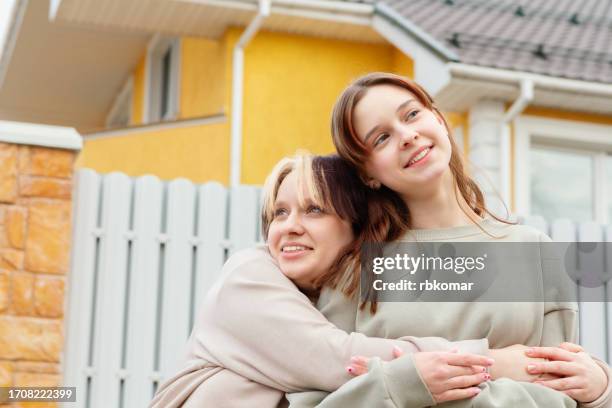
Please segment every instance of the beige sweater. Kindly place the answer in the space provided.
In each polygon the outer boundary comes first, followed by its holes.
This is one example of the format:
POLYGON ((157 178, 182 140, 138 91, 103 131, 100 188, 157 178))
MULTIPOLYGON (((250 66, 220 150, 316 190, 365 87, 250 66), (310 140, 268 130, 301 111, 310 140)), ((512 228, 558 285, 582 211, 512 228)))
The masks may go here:
MULTIPOLYGON (((407 333, 416 336, 437 336, 456 341, 474 338, 488 338, 491 348, 499 348, 515 344, 556 346, 565 341, 576 342, 577 328, 577 306, 572 303, 556 304, 541 302, 489 303, 399 302, 379 304, 379 311, 373 316, 366 311, 358 311, 355 301, 351 305, 339 292, 327 292, 320 298, 319 307, 331 321, 347 331, 357 331, 367 335, 394 338, 407 333), (347 315, 356 316, 352 326, 347 315)), ((383 362, 379 360, 372 363, 370 374, 352 380, 330 395, 319 392, 313 392, 290 395, 291 407, 343 407, 347 406, 418 407, 433 405, 434 401, 423 383, 411 382, 412 388, 403 394, 387 392, 381 380, 386 372, 399 362, 383 362), (362 390, 370 390, 366 395, 362 390)), ((561 393, 535 384, 515 382, 507 378, 483 384, 481 393, 474 398, 440 405, 451 407, 575 407, 575 401, 561 393)), ((494 240, 475 225, 437 230, 418 230, 409 232, 404 240, 408 242, 439 241, 461 241, 482 242, 494 240)), ((551 239, 531 227, 515 225, 511 226, 485 219, 480 226, 493 235, 500 241, 517 242, 547 242, 551 239)), ((541 251, 542 257, 526 271, 522 271, 526 279, 531 279, 530 287, 538 287, 544 274, 552 275, 562 273, 560 259, 541 251)), ((611 384, 599 399, 581 407, 612 407, 611 384)), ((599 362, 610 378, 610 370, 606 364, 599 362)), ((400 386, 401 378, 386 379, 400 386)))
MULTIPOLYGON (((356 304, 336 292, 328 291, 321 298, 321 315, 278 269, 266 249, 261 247, 236 253, 224 267, 223 275, 207 296, 196 322, 182 370, 162 384, 151 406, 156 407, 242 407, 271 407, 284 405, 281 391, 293 392, 314 389, 335 392, 323 400, 326 392, 306 392, 290 395, 292 406, 363 407, 420 407, 432 404, 432 399, 417 372, 410 355, 388 362, 375 359, 368 374, 351 380, 344 370, 351 355, 379 356, 384 360, 391 360, 391 346, 396 343, 408 351, 450 349, 454 345, 441 338, 406 338, 407 343, 366 337, 358 333, 346 334, 357 329, 369 333, 393 336, 416 332, 428 335, 434 331, 450 338, 465 339, 492 336, 501 348, 504 331, 524 327, 515 338, 508 335, 507 344, 513 344, 522 338, 526 344, 556 344, 564 340, 573 340, 576 312, 574 307, 564 308, 542 305, 508 311, 501 304, 491 311, 479 304, 431 304, 422 311, 403 310, 400 304, 383 304, 378 315, 356 314, 356 304), (522 320, 527 316, 540 316, 520 321, 506 321, 515 311, 522 320), (424 312, 430 319, 413 319, 424 312), (345 331, 337 329, 329 320, 345 331)), ((536 385, 500 380, 488 385, 478 397, 448 405, 484 407, 489 406, 575 406, 574 402, 561 394, 536 385)), ((467 340, 458 344, 463 351, 486 353, 487 340, 467 340)), ((521 227, 512 233, 519 239, 543 239, 535 231, 521 227)), ((609 407, 609 388, 599 400, 586 406, 609 407)), ((458 228, 454 235, 464 234, 467 239, 482 239, 467 227, 468 235, 458 228)))
MULTIPOLYGON (((187 346, 187 354, 181 370, 162 384, 150 406, 164 408, 181 407, 275 407, 285 404, 284 393, 309 390, 334 391, 352 378, 345 370, 352 355, 378 356, 386 360, 392 359, 392 345, 397 345, 410 353, 417 351, 447 350, 457 347, 460 351, 487 354, 488 340, 469 340, 451 343, 441 338, 402 337, 402 341, 367 337, 363 334, 343 332, 328 321, 279 269, 264 246, 235 253, 224 266, 222 275, 207 295, 201 308, 187 346)), ((371 373, 367 378, 375 378, 377 385, 390 383, 398 386, 397 392, 419 386, 422 382, 411 361, 402 359, 401 364, 392 363, 385 372, 371 373)), ((354 313, 351 308, 342 307, 334 317, 342 324, 354 324, 354 313)), ((364 392, 377 394, 366 386, 364 392)))

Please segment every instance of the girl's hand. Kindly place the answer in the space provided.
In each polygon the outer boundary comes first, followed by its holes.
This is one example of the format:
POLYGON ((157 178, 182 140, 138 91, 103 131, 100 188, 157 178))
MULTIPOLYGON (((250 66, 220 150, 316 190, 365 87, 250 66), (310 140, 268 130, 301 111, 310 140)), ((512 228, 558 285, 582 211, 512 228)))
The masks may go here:
POLYGON ((605 372, 580 346, 570 343, 564 343, 557 347, 533 347, 525 352, 528 356, 544 358, 552 361, 530 364, 527 368, 528 372, 533 374, 548 373, 563 377, 557 379, 536 381, 536 383, 562 392, 579 402, 591 402, 597 399, 606 390, 608 380, 605 372))
MULTIPOLYGON (((458 354, 455 350, 451 352, 419 352, 414 354, 415 365, 427 387, 437 403, 468 398, 477 395, 481 390, 475 386, 491 378, 484 367, 493 365, 493 360, 487 357, 470 354, 458 354)), ((369 358, 357 356, 351 359, 351 364, 346 371, 356 376, 367 373, 369 358)), ((394 346, 393 353, 395 358, 402 356, 404 351, 394 346)))
POLYGON ((549 374, 542 374, 538 375, 526 372, 525 368, 529 365, 547 361, 543 358, 535 358, 526 356, 525 352, 529 347, 519 344, 514 345, 499 349, 491 349, 488 354, 495 360, 495 364, 490 369, 490 373, 493 380, 501 378, 508 378, 516 381, 529 382, 533 382, 537 380, 543 380, 560 378, 549 374))

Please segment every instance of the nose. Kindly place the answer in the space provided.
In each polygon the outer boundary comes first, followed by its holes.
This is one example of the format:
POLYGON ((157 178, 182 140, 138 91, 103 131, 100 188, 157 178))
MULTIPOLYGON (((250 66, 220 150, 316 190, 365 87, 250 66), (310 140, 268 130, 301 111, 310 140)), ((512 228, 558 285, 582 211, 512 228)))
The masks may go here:
POLYGON ((291 234, 300 235, 304 233, 304 228, 301 217, 298 211, 292 211, 285 221, 284 226, 284 234, 291 234))
POLYGON ((418 137, 416 132, 415 131, 408 128, 404 128, 401 133, 400 142, 400 148, 404 149, 411 146, 417 138, 418 137))

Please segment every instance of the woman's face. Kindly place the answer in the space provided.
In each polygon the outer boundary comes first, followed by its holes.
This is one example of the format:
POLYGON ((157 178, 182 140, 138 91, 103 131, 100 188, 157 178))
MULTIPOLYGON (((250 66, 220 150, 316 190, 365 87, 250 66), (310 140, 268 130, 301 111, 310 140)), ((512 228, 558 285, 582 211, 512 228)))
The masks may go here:
POLYGON ((358 137, 367 145, 371 152, 366 164, 367 175, 406 197, 419 194, 435 184, 449 168, 451 153, 451 146, 443 120, 432 111, 424 107, 414 94, 407 90, 393 85, 379 85, 369 88, 354 109, 354 127, 358 137))
POLYGON ((277 261, 282 272, 298 286, 302 288, 312 288, 312 282, 321 275, 329 270, 340 254, 353 241, 353 234, 349 223, 338 216, 314 204, 305 187, 304 190, 305 206, 299 204, 295 171, 286 176, 279 188, 274 207, 274 217, 270 225, 268 235, 268 244, 272 255, 277 261))

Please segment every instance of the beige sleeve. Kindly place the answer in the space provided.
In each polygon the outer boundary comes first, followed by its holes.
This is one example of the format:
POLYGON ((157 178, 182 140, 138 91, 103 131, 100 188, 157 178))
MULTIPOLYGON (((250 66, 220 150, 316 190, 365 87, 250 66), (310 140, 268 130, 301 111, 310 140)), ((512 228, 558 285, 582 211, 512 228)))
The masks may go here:
POLYGON ((612 408, 612 388, 610 380, 612 376, 612 371, 608 365, 604 362, 594 357, 593 358, 596 363, 603 369, 606 374, 608 381, 608 385, 606 389, 600 397, 593 401, 588 403, 580 403, 579 406, 581 408, 612 408))
MULTIPOLYGON (((554 288, 561 301, 557 302, 546 302, 542 338, 540 345, 545 346, 557 346, 563 342, 567 342, 578 343, 578 307, 576 303, 566 301, 572 298, 567 294, 562 291, 575 290, 570 280, 567 285, 557 285, 554 288)), ((608 385, 606 389, 600 397, 594 401, 587 403, 578 403, 579 407, 584 408, 612 408, 612 383, 610 382, 611 372, 610 367, 604 362, 594 357, 593 358, 596 362, 604 371, 608 379, 608 385)), ((561 272, 561 279, 567 279, 563 269, 563 264, 556 254, 546 250, 545 244, 542 251, 542 261, 543 275, 550 279, 561 272)), ((550 238, 543 236, 540 242, 550 242, 550 238)))
MULTIPOLYGON (((416 352, 429 341, 402 341, 367 337, 359 333, 348 334, 330 323, 293 284, 279 270, 267 252, 257 248, 237 254, 226 264, 223 277, 208 294, 199 314, 191 341, 192 358, 202 357, 249 379, 286 392, 314 389, 325 391, 335 390, 352 378, 345 372, 351 356, 360 355, 392 360, 392 345, 398 345, 407 352, 416 352)), ((442 339, 436 339, 436 344, 445 344, 447 348, 452 348, 454 344, 442 339)), ((489 349, 481 339, 481 349, 489 349)))

